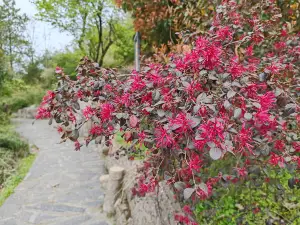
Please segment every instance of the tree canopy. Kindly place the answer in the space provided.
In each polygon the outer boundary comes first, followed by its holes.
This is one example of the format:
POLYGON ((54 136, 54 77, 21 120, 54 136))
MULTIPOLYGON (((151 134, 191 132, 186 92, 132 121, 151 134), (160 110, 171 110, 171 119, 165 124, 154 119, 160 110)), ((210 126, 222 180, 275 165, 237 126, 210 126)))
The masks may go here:
POLYGON ((38 19, 51 23, 54 26, 73 35, 79 49, 85 54, 90 56, 95 61, 102 65, 105 56, 112 45, 116 40, 118 38, 116 34, 116 24, 120 23, 122 16, 124 16, 121 11, 116 9, 112 2, 108 0, 52 0, 34 0, 38 10, 38 19))

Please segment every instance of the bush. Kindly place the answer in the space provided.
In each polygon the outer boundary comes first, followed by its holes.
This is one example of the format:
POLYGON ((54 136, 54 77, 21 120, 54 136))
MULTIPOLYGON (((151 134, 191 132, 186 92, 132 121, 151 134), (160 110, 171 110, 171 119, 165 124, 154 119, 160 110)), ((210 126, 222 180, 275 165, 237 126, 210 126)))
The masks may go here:
POLYGON ((0 126, 6 125, 9 124, 9 115, 8 114, 4 112, 0 109, 0 126))
POLYGON ((37 105, 40 103, 45 92, 42 88, 37 85, 35 86, 31 86, 25 85, 21 87, 23 88, 17 89, 16 87, 16 90, 8 95, 4 97, 0 100, 0 105, 6 105, 6 106, 10 112, 14 112, 22 108, 27 107, 31 105, 37 105))
POLYGON ((20 139, 19 135, 12 131, 10 126, 1 126, 0 131, 0 184, 1 184, 14 172, 19 160, 22 158, 26 157, 29 153, 29 148, 28 144, 20 139))
POLYGON ((12 132, 7 126, 3 128, 1 128, 0 133, 0 148, 5 149, 6 149, 9 151, 14 152, 15 156, 19 157, 23 157, 27 154, 28 150, 28 144, 21 140, 19 136, 14 132, 12 132))
POLYGON ((300 189, 293 188, 289 187, 289 183, 294 176, 289 171, 285 170, 276 171, 274 168, 268 168, 268 182, 254 185, 250 182, 231 184, 225 189, 223 188, 216 189, 212 197, 208 200, 203 201, 197 204, 194 211, 199 224, 217 224, 222 225, 249 224, 296 224, 300 223, 300 218, 298 214, 300 207, 299 201, 300 193, 300 189), (269 183, 276 182, 276 187, 275 187, 269 183))
MULTIPOLYGON (((40 106, 37 118, 50 118, 61 124, 60 131, 64 140, 69 139, 74 142, 76 150, 93 140, 98 141, 100 136, 105 136, 107 145, 111 144, 110 137, 117 132, 124 131, 124 140, 132 143, 132 148, 126 149, 125 153, 130 156, 136 151, 136 144, 144 144, 149 150, 149 155, 145 160, 143 173, 137 181, 133 193, 142 197, 148 192, 154 191, 158 182, 163 179, 172 185, 178 199, 193 206, 198 202, 211 198, 219 187, 239 182, 254 185, 258 182, 267 183, 268 176, 264 171, 266 165, 279 169, 287 168, 292 173, 299 172, 300 166, 299 119, 299 99, 298 95, 300 51, 300 36, 293 34, 292 28, 287 24, 281 24, 280 10, 270 1, 262 1, 260 7, 252 6, 247 0, 240 5, 233 1, 224 1, 217 9, 210 31, 195 39, 191 50, 184 54, 173 53, 169 64, 151 64, 145 67, 139 72, 134 71, 128 78, 120 77, 112 70, 101 69, 85 56, 78 68, 77 81, 72 81, 59 67, 56 72, 59 76, 59 85, 57 90, 48 92, 40 106), (78 129, 90 119, 94 124, 85 143, 80 143, 78 129), (78 101, 93 102, 81 110, 78 101), (225 164, 215 167, 215 162, 225 164), (252 173, 256 174, 254 180, 252 173)), ((184 215, 176 215, 175 219, 182 223, 192 225, 196 224, 191 210, 186 206, 184 215)), ((296 179, 290 181, 295 185, 296 179)), ((186 36, 187 39, 194 36, 186 36)))

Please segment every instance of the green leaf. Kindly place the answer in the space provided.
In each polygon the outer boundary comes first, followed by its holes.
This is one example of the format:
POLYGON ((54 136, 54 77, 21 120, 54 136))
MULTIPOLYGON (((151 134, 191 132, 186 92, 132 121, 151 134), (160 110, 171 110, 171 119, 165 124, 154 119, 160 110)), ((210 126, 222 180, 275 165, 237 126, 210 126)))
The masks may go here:
POLYGON ((238 108, 234 110, 234 118, 236 119, 240 118, 242 111, 240 108, 238 108))
POLYGON ((195 191, 195 189, 193 188, 188 188, 184 189, 184 193, 183 193, 185 201, 186 200, 188 200, 195 191))
POLYGON ((225 100, 223 105, 226 110, 229 110, 230 109, 232 105, 231 104, 228 100, 225 100))
POLYGON ((175 182, 174 185, 175 189, 179 191, 185 190, 184 189, 186 186, 184 182, 178 181, 179 182, 175 182))
POLYGON ((221 158, 222 154, 222 150, 218 148, 214 147, 215 148, 211 148, 209 152, 210 156, 213 160, 217 160, 221 158))
POLYGON ((252 118, 252 114, 250 113, 246 113, 245 112, 244 117, 247 121, 250 121, 252 118))
POLYGON ((159 117, 161 117, 165 116, 166 112, 163 110, 159 110, 161 109, 157 110, 157 113, 159 117))
POLYGON ((227 92, 227 98, 229 99, 235 96, 236 94, 236 92, 232 90, 229 90, 229 92, 227 92))
POLYGON ((205 192, 206 195, 208 195, 208 188, 206 184, 205 183, 201 183, 198 185, 201 190, 205 192))

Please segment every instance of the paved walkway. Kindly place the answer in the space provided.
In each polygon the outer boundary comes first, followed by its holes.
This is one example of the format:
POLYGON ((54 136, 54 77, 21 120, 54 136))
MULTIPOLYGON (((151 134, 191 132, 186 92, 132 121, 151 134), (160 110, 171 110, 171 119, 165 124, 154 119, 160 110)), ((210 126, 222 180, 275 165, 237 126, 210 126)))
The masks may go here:
POLYGON ((30 143, 36 145, 40 151, 33 165, 28 174, 21 184, 16 188, 15 193, 11 195, 0 209, 0 225, 22 225, 35 224, 58 225, 109 225, 111 224, 101 212, 101 207, 104 196, 99 184, 99 176, 104 172, 103 163, 99 158, 98 153, 91 149, 84 148, 79 152, 73 151, 73 143, 68 142, 61 144, 57 144, 60 140, 57 132, 48 125, 46 121, 37 121, 32 126, 32 120, 18 120, 17 131, 23 136, 28 139, 30 143))

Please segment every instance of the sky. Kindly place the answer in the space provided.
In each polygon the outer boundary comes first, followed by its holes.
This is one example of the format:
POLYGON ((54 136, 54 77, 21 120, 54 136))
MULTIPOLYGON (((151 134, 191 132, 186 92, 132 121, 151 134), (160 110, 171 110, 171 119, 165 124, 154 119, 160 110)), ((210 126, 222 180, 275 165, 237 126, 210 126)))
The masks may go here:
MULTIPOLYGON (((34 42, 34 46, 38 54, 43 54, 45 51, 47 49, 51 51, 59 50, 63 49, 72 42, 72 36, 68 35, 67 33, 61 32, 57 29, 52 27, 51 24, 44 22, 34 20, 30 22, 25 32, 29 34, 33 38, 34 42)), ((15 0, 16 2, 17 8, 20 8, 22 13, 26 13, 31 19, 34 19, 34 16, 37 12, 35 5, 28 0, 15 0)))

